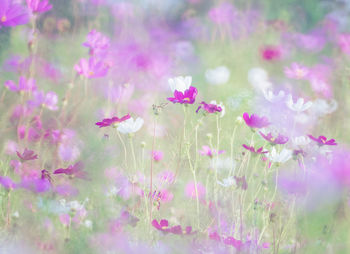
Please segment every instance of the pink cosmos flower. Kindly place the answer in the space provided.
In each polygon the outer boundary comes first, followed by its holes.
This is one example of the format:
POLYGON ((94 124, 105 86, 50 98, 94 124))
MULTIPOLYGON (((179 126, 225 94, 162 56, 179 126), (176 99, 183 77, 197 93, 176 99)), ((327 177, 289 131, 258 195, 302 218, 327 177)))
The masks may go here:
POLYGON ((17 151, 16 150, 17 155, 22 161, 33 160, 37 159, 38 158, 38 154, 37 156, 34 151, 30 150, 29 151, 26 147, 24 151, 22 154, 17 151))
POLYGON ((110 67, 105 61, 96 59, 95 57, 90 57, 88 60, 84 58, 81 59, 78 64, 77 63, 74 67, 78 74, 90 79, 93 78, 97 78, 106 76, 110 67))
POLYGON ((19 185, 20 187, 37 193, 41 193, 49 191, 51 188, 51 184, 49 180, 47 179, 42 179, 41 176, 39 178, 35 177, 26 177, 22 179, 20 184, 19 185))
POLYGON ((310 72, 308 68, 300 64, 296 63, 292 63, 291 66, 292 67, 285 67, 284 72, 287 77, 293 79, 301 80, 307 78, 307 77, 309 73, 310 72))
POLYGON ((170 184, 174 183, 175 179, 175 173, 171 171, 166 170, 161 172, 157 175, 157 179, 158 179, 160 184, 170 184))
POLYGON ((184 231, 180 225, 170 227, 168 221, 164 219, 160 220, 160 222, 158 222, 155 218, 152 222, 152 226, 158 230, 164 233, 170 233, 178 235, 190 235, 196 233, 192 231, 192 227, 191 226, 187 226, 184 231))
POLYGON ((4 84, 9 90, 16 92, 25 91, 29 92, 37 89, 35 80, 34 79, 30 79, 26 80, 26 78, 22 76, 21 75, 18 85, 16 84, 11 80, 6 81, 4 84))
POLYGON ((215 104, 209 104, 203 101, 199 104, 203 104, 201 105, 197 108, 196 113, 198 113, 198 111, 202 108, 208 113, 215 113, 223 111, 221 110, 223 109, 219 106, 215 104))
POLYGON ((187 104, 193 104, 197 95, 198 92, 196 88, 191 86, 189 86, 191 87, 183 92, 182 92, 175 90, 174 93, 174 97, 170 97, 166 99, 174 103, 187 104))
POLYGON ((267 126, 270 125, 270 124, 267 118, 265 117, 260 117, 254 114, 253 113, 250 117, 249 115, 246 111, 243 115, 243 118, 245 122, 249 127, 254 128, 262 128, 267 126))
POLYGON ((275 138, 273 137, 271 133, 266 134, 268 135, 263 134, 265 133, 259 132, 262 137, 266 140, 272 144, 284 144, 288 142, 289 138, 280 134, 275 138))
POLYGON ((58 97, 56 93, 51 91, 45 94, 43 91, 34 91, 32 95, 33 95, 33 99, 28 101, 28 104, 32 106, 39 107, 44 107, 50 110, 54 111, 58 109, 57 105, 58 99, 58 97))
POLYGON ((243 244, 241 240, 236 240, 234 237, 230 236, 227 237, 221 236, 216 232, 218 231, 213 231, 215 232, 209 232, 209 238, 218 242, 221 242, 221 240, 224 244, 234 246, 239 252, 243 246, 243 244))
POLYGON ((260 49, 261 56, 264 60, 269 61, 279 60, 281 57, 281 50, 278 46, 274 46, 270 45, 269 46, 265 46, 260 49))
POLYGON ((95 55, 95 54, 108 49, 110 45, 110 41, 109 38, 94 29, 95 30, 90 31, 87 36, 87 41, 83 43, 83 46, 88 47, 90 50, 90 55, 95 55))
POLYGON ((67 168, 60 168, 54 171, 53 174, 63 174, 67 175, 71 177, 74 177, 86 180, 88 180, 87 172, 82 170, 84 169, 84 165, 82 162, 78 162, 73 165, 71 165, 67 168))
POLYGON ((162 151, 158 151, 154 150, 153 152, 152 150, 152 154, 151 152, 153 160, 158 161, 162 160, 164 155, 162 151))
POLYGON ((334 139, 326 140, 328 139, 324 136, 319 136, 318 138, 311 136, 313 135, 308 135, 309 138, 317 142, 319 146, 327 145, 332 146, 337 145, 337 144, 334 139))
POLYGON ((17 3, 16 4, 14 0, 2 0, 0 6, 0 28, 3 26, 7 26, 11 27, 25 24, 29 22, 29 16, 28 12, 22 5, 17 3))
POLYGON ((17 186, 17 184, 13 182, 11 178, 4 176, 0 176, 0 183, 4 188, 8 190, 13 189, 15 189, 17 186))
POLYGON ((197 182, 197 190, 196 192, 195 184, 194 182, 190 182, 186 185, 185 190, 185 192, 186 196, 192 199, 196 199, 198 192, 198 199, 202 201, 204 201, 205 196, 206 194, 206 190, 204 186, 199 182, 197 182))
POLYGON ((97 122, 96 125, 100 127, 99 128, 111 126, 112 125, 114 127, 118 124, 128 119, 130 119, 130 115, 128 114, 126 115, 121 118, 116 117, 108 118, 103 119, 102 122, 97 122))
POLYGON ((253 153, 260 154, 264 154, 269 152, 267 151, 263 151, 263 147, 258 148, 260 149, 254 150, 256 149, 252 146, 250 146, 243 144, 242 146, 247 150, 248 150, 253 153))
POLYGON ((52 9, 52 5, 49 2, 49 0, 26 0, 28 8, 33 12, 31 13, 43 13, 48 11, 52 9))
POLYGON ((208 157, 212 158, 214 155, 219 154, 225 153, 225 151, 223 150, 219 150, 218 154, 217 152, 215 149, 212 149, 208 146, 202 146, 202 150, 199 151, 200 154, 204 156, 208 156, 208 157))

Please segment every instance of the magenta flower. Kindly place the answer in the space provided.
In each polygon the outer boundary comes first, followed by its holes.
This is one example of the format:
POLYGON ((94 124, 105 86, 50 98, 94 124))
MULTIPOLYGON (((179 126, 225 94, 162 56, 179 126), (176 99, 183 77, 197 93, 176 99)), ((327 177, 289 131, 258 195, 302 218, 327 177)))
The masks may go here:
POLYGON ((261 132, 259 132, 262 137, 269 142, 274 145, 277 144, 284 144, 288 142, 289 138, 280 134, 275 138, 273 137, 271 133, 269 133, 266 135, 260 131, 261 132))
POLYGON ((317 142, 319 146, 327 145, 332 146, 337 145, 337 144, 334 139, 326 140, 328 139, 324 136, 320 136, 317 138, 313 137, 312 135, 308 135, 309 138, 317 142))
POLYGON ((237 187, 242 189, 243 190, 247 190, 248 186, 248 184, 246 180, 245 176, 240 177, 234 176, 234 178, 236 182, 237 187))
POLYGON ((11 27, 25 24, 29 22, 29 16, 28 12, 21 4, 15 3, 14 2, 16 1, 10 0, 2 0, 0 6, 0 28, 3 26, 7 26, 11 27))
POLYGON ((58 99, 58 97, 56 93, 51 91, 45 94, 43 91, 34 91, 33 94, 33 100, 28 101, 28 104, 32 106, 39 107, 44 107, 50 110, 54 111, 58 109, 57 105, 58 99))
POLYGON ((88 47, 90 50, 90 55, 94 55, 99 52, 108 49, 110 45, 110 41, 109 38, 102 34, 103 33, 98 32, 94 29, 95 30, 90 31, 87 36, 87 41, 83 43, 83 46, 88 47))
POLYGON ((97 60, 96 58, 92 57, 91 56, 88 60, 84 58, 81 59, 78 64, 77 63, 74 67, 78 74, 90 79, 93 78, 97 78, 106 76, 110 67, 107 63, 101 60, 97 60))
POLYGON ((26 0, 28 8, 33 12, 31 13, 43 13, 48 11, 52 9, 52 5, 49 2, 49 0, 26 0))
POLYGON ((226 237, 222 236, 221 236, 216 232, 218 231, 214 231, 209 233, 209 238, 218 242, 221 242, 221 240, 224 244, 233 246, 234 247, 239 251, 240 251, 244 244, 243 244, 241 240, 238 240, 231 236, 226 237))
POLYGON ((174 97, 170 97, 166 99, 174 103, 187 104, 193 104, 197 95, 198 92, 196 88, 192 86, 189 86, 191 87, 183 92, 182 92, 175 90, 174 93, 174 97))
POLYGON ((154 150, 153 152, 152 150, 152 154, 151 152, 153 160, 158 161, 162 160, 164 155, 162 151, 158 151, 154 150))
POLYGON ((248 146, 244 144, 242 146, 246 149, 253 153, 260 154, 264 154, 269 152, 267 151, 263 151, 263 147, 258 148, 260 149, 254 150, 256 149, 252 146, 248 146))
POLYGON ((204 186, 199 182, 197 184, 197 192, 196 190, 196 186, 194 182, 190 182, 186 185, 185 192, 186 196, 192 199, 196 199, 198 192, 198 199, 200 200, 204 200, 206 194, 206 190, 204 186))
POLYGON ((268 126, 270 124, 267 118, 265 117, 260 117, 255 114, 252 114, 250 117, 249 114, 245 112, 243 115, 243 118, 245 122, 249 127, 254 128, 262 128, 268 126))
POLYGON ((88 180, 87 172, 82 170, 84 169, 84 165, 82 162, 78 162, 73 165, 71 165, 67 168, 60 168, 54 171, 53 174, 63 174, 67 175, 71 177, 74 177, 86 180, 88 180))
POLYGON ((192 227, 191 226, 187 226, 184 231, 180 225, 169 227, 169 224, 167 220, 163 219, 158 223, 158 222, 155 218, 152 222, 152 226, 158 230, 163 232, 166 233, 170 233, 178 235, 190 235, 196 233, 192 231, 192 227))
POLYGON ((50 172, 45 169, 44 168, 41 172, 41 179, 44 180, 48 180, 52 185, 52 181, 53 181, 51 177, 50 172))
POLYGON ((292 79, 296 79, 299 80, 307 78, 310 71, 307 67, 304 66, 297 63, 293 63, 292 62, 291 67, 285 67, 284 72, 287 77, 292 79))
POLYGON ((29 151, 26 147, 24 151, 21 155, 18 151, 16 151, 17 155, 22 161, 33 160, 37 159, 38 158, 38 154, 37 156, 34 151, 30 150, 29 151))
POLYGON ((126 115, 121 118, 116 117, 108 118, 103 119, 102 122, 97 122, 96 125, 100 127, 98 128, 107 127, 113 125, 113 127, 116 127, 116 125, 130 118, 130 115, 128 114, 126 115))
POLYGON ((35 80, 34 79, 30 79, 26 80, 26 78, 22 76, 21 76, 19 80, 18 86, 11 80, 6 81, 4 84, 9 90, 16 92, 25 91, 30 92, 28 91, 33 91, 37 89, 35 80))
POLYGON ((33 177, 27 177, 23 179, 22 180, 19 186, 22 188, 38 193, 46 192, 50 190, 51 186, 51 184, 49 180, 47 179, 42 179, 40 176, 39 178, 33 177))
POLYGON ((17 187, 16 183, 14 183, 12 179, 8 177, 4 176, 0 176, 0 183, 4 188, 8 190, 13 189, 17 187))
POLYGON ((277 60, 280 59, 281 55, 281 51, 279 47, 275 46, 264 46, 261 50, 261 56, 264 60, 269 61, 277 60))
POLYGON ((219 150, 219 152, 217 153, 218 152, 214 149, 212 149, 208 146, 202 146, 202 150, 199 151, 200 154, 204 156, 207 156, 211 158, 215 155, 218 154, 221 154, 225 152, 224 150, 219 150))
POLYGON ((198 111, 202 108, 208 113, 215 113, 223 111, 221 110, 223 109, 219 106, 215 104, 209 104, 203 101, 199 104, 203 104, 201 105, 197 108, 196 113, 198 113, 198 111))

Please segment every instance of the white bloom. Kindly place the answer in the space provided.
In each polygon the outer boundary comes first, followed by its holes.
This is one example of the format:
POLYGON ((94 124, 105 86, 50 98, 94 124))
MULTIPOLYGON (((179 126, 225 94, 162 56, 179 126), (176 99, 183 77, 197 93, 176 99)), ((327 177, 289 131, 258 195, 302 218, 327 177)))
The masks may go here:
POLYGON ((270 90, 263 90, 263 92, 265 99, 272 103, 274 103, 282 100, 285 96, 285 92, 283 91, 278 91, 280 92, 276 95, 270 90))
POLYGON ((303 98, 299 98, 295 104, 292 97, 293 96, 289 94, 287 100, 286 99, 286 104, 288 107, 290 109, 297 112, 302 112, 308 109, 312 106, 313 103, 311 101, 304 103, 304 99, 303 98))
POLYGON ((137 132, 143 125, 144 124, 144 120, 143 119, 139 117, 135 120, 131 117, 125 121, 121 122, 118 126, 117 130, 122 133, 124 134, 133 133, 137 132))
POLYGON ((227 83, 230 77, 230 70, 225 66, 220 66, 214 69, 208 69, 205 73, 206 81, 212 85, 221 85, 227 83))
POLYGON ((332 99, 329 103, 325 100, 321 99, 318 99, 314 101, 312 106, 310 109, 310 113, 312 113, 312 115, 321 116, 332 113, 338 108, 338 104, 337 101, 333 100, 332 99))
POLYGON ((226 178, 221 181, 218 180, 217 183, 222 186, 225 187, 229 187, 233 185, 235 185, 235 181, 234 177, 231 176, 231 177, 226 178))
POLYGON ((279 163, 284 163, 290 159, 292 158, 292 150, 286 149, 284 149, 279 153, 278 154, 274 146, 271 151, 268 156, 268 157, 272 162, 279 163))
POLYGON ((70 201, 72 202, 68 202, 67 206, 72 210, 78 211, 84 208, 84 206, 82 203, 81 205, 79 201, 70 201))
POLYGON ((15 218, 19 218, 19 213, 20 212, 16 211, 11 215, 15 218))
POLYGON ((225 112, 225 107, 221 101, 219 104, 214 100, 209 102, 211 103, 209 104, 213 104, 218 106, 221 107, 222 111, 220 113, 220 117, 223 117, 224 116, 226 111, 225 112))
POLYGON ((89 229, 93 228, 92 227, 92 221, 90 220, 85 220, 84 222, 84 226, 89 229))
POLYGON ((210 167, 215 169, 217 168, 218 170, 223 169, 234 169, 236 166, 236 162, 230 158, 228 157, 224 159, 219 157, 219 159, 217 156, 217 158, 210 161, 210 167))
POLYGON ((269 89, 272 85, 268 78, 268 74, 264 69, 260 68, 253 68, 248 71, 248 80, 251 85, 256 89, 260 90, 264 90, 269 89))
POLYGON ((114 186, 110 188, 106 194, 107 197, 112 197, 117 196, 118 192, 122 189, 118 188, 117 188, 114 186))
POLYGON ((292 143, 296 146, 303 146, 308 145, 311 141, 309 137, 305 136, 298 136, 300 137, 296 137, 292 138, 292 143))
POLYGON ((177 76, 179 77, 170 78, 168 79, 168 83, 173 93, 175 90, 183 93, 184 91, 188 90, 191 85, 192 79, 192 77, 191 76, 187 76, 183 77, 184 76, 177 76))

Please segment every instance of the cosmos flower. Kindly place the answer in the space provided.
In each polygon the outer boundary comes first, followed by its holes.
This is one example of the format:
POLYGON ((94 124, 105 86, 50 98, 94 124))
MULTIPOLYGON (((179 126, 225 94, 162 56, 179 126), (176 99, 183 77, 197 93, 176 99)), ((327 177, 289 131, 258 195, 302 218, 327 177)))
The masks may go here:
POLYGON ((129 114, 126 115, 120 118, 116 117, 108 118, 103 119, 101 122, 97 122, 96 125, 100 127, 99 128, 111 126, 115 127, 120 123, 129 119, 130 118, 131 118, 129 114))
POLYGON ((249 115, 246 111, 243 115, 243 118, 245 122, 247 125, 248 126, 252 128, 262 128, 267 126, 270 125, 269 120, 265 117, 259 117, 258 115, 254 114, 253 113, 250 117, 249 115))
POLYGON ((261 131, 259 132, 262 137, 266 140, 272 144, 284 144, 288 142, 289 138, 280 134, 279 134, 275 139, 271 133, 269 133, 266 135, 262 132, 261 131))
POLYGON ((152 150, 152 154, 151 152, 153 160, 158 161, 162 160, 164 155, 162 151, 160 151, 154 150, 153 152, 152 150))
POLYGON ((29 14, 27 10, 20 4, 17 3, 13 0, 2 0, 0 6, 0 28, 3 26, 13 27, 14 26, 21 25, 25 24, 29 22, 29 14))
POLYGON ((90 50, 90 55, 95 55, 93 54, 99 53, 106 50, 110 47, 110 41, 108 37, 99 32, 94 29, 88 33, 86 42, 83 43, 83 46, 88 47, 90 50))
POLYGON ((254 150, 256 149, 252 146, 250 146, 243 144, 242 146, 247 150, 248 150, 253 153, 260 154, 264 154, 269 152, 267 151, 263 151, 263 147, 258 148, 260 149, 254 150))
POLYGON ((56 93, 54 92, 49 92, 45 94, 43 91, 34 91, 32 95, 33 97, 33 99, 29 101, 28 102, 29 105, 37 107, 44 107, 50 110, 54 111, 58 109, 57 105, 58 99, 58 97, 56 93))
POLYGON ((178 91, 179 92, 183 93, 191 87, 192 79, 192 77, 191 76, 187 76, 183 77, 184 76, 177 76, 179 77, 170 78, 168 79, 168 83, 170 87, 172 92, 178 91))
POLYGON ((28 8, 30 9, 32 13, 43 13, 48 11, 52 9, 52 5, 49 2, 49 0, 26 0, 28 8))
POLYGON ((67 168, 61 168, 57 169, 52 173, 55 174, 64 174, 69 176, 78 178, 86 180, 88 180, 87 172, 82 170, 84 169, 84 165, 82 162, 78 162, 73 165, 71 165, 67 168))
POLYGON ((212 69, 210 69, 206 70, 205 75, 205 77, 208 83, 212 85, 219 85, 226 84, 228 81, 230 77, 230 70, 225 66, 219 66, 219 67, 212 69))
POLYGON ((236 185, 237 187, 242 189, 243 190, 247 190, 248 186, 248 184, 246 180, 245 176, 240 177, 236 176, 234 176, 235 182, 236 180, 236 185))
POLYGON ((277 95, 276 95, 270 90, 263 90, 263 93, 266 100, 272 103, 275 103, 281 101, 285 96, 285 92, 283 91, 279 91, 277 95))
POLYGON ((136 131, 140 130, 144 123, 144 121, 143 119, 139 117, 135 120, 131 117, 124 121, 119 124, 117 130, 122 133, 125 134, 138 132, 136 131))
POLYGON ((288 161, 288 160, 292 158, 292 154, 293 154, 292 150, 286 149, 285 148, 279 153, 277 153, 277 151, 274 146, 267 157, 273 162, 278 163, 284 163, 288 161))
POLYGON ((218 154, 221 154, 225 152, 224 150, 219 150, 219 152, 217 153, 218 152, 214 149, 212 149, 208 146, 202 146, 202 150, 199 151, 200 154, 204 156, 207 156, 211 158, 215 155, 218 154))
POLYGON ((182 92, 175 90, 174 93, 174 97, 170 97, 166 99, 174 103, 187 104, 193 104, 197 95, 198 92, 196 88, 191 86, 191 87, 183 92, 182 92))
POLYGON ((269 80, 268 73, 264 69, 257 67, 255 68, 253 68, 248 71, 248 81, 255 89, 263 91, 268 89, 271 88, 272 84, 269 80))
POLYGON ((167 220, 163 219, 158 222, 157 220, 153 220, 152 222, 152 226, 158 230, 163 232, 164 233, 170 233, 180 235, 187 235, 194 234, 194 232, 192 232, 192 228, 191 226, 187 226, 184 231, 180 225, 169 227, 169 224, 167 220))
POLYGON ((197 182, 197 190, 196 192, 195 184, 194 182, 190 182, 186 185, 185 190, 185 192, 186 196, 192 199, 196 199, 198 192, 198 199, 200 200, 204 200, 206 194, 206 190, 204 186, 199 182, 197 182))
POLYGON ((221 112, 222 110, 222 108, 216 104, 209 104, 203 101, 199 104, 202 104, 197 108, 196 113, 198 113, 201 108, 203 108, 205 112, 210 113, 208 114, 213 113, 221 112))
POLYGON ((313 103, 311 101, 304 103, 304 99, 303 98, 299 98, 295 104, 292 97, 292 95, 288 95, 288 97, 286 101, 286 104, 288 108, 299 113, 305 111, 311 107, 313 103))
POLYGON ((332 146, 338 145, 337 144, 334 139, 326 140, 328 139, 324 136, 320 136, 317 138, 311 135, 308 135, 309 138, 318 143, 319 146, 327 145, 332 146))
POLYGON ((110 67, 105 61, 96 59, 95 57, 90 57, 88 60, 84 58, 81 59, 78 64, 77 63, 74 67, 78 74, 83 76, 89 79, 93 78, 97 78, 106 76, 110 67))
POLYGON ((33 160, 37 159, 38 158, 38 154, 37 156, 34 151, 30 150, 29 151, 26 147, 24 151, 22 154, 17 151, 16 150, 17 155, 22 161, 33 160))
POLYGON ((263 46, 260 51, 261 56, 264 60, 268 61, 279 60, 281 57, 281 50, 278 46, 268 45, 267 46, 263 46))
POLYGON ((0 183, 5 189, 9 190, 11 189, 15 189, 17 186, 17 184, 10 178, 6 176, 0 176, 0 183))
POLYGON ((307 77, 309 73, 309 69, 306 67, 300 64, 296 63, 292 63, 291 66, 292 67, 285 67, 284 72, 287 77, 293 79, 297 79, 299 80, 307 78, 307 77))
POLYGON ((25 77, 21 76, 19 79, 19 81, 18 85, 17 85, 11 80, 6 81, 4 84, 8 89, 14 92, 26 91, 27 92, 32 91, 37 89, 35 80, 31 78, 27 80, 25 77))
POLYGON ((222 186, 225 187, 229 187, 233 185, 235 185, 235 181, 234 177, 230 176, 231 177, 228 177, 224 179, 221 181, 218 180, 217 183, 222 186))

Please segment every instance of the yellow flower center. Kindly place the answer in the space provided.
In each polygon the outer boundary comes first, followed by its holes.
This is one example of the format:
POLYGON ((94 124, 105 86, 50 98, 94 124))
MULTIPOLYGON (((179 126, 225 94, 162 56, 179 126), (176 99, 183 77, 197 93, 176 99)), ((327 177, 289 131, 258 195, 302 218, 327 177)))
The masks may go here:
POLYGON ((91 70, 88 75, 89 75, 89 77, 93 76, 94 74, 93 70, 92 72, 91 70))
POLYGON ((2 15, 1 22, 6 22, 7 21, 7 17, 4 15, 3 17, 2 15))

